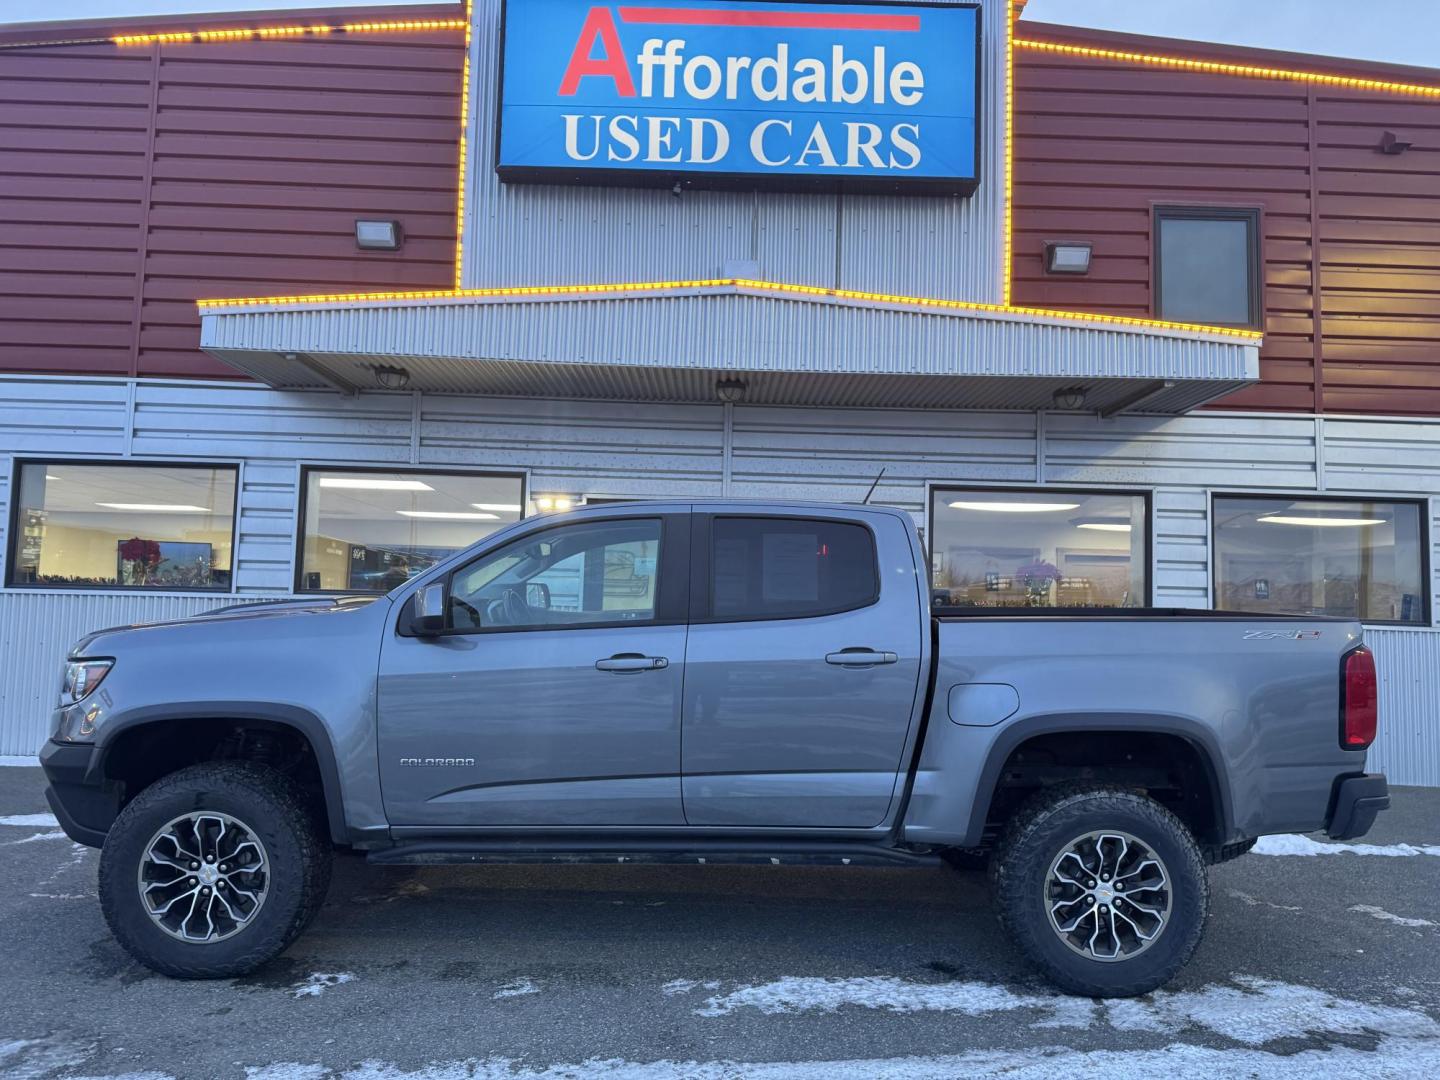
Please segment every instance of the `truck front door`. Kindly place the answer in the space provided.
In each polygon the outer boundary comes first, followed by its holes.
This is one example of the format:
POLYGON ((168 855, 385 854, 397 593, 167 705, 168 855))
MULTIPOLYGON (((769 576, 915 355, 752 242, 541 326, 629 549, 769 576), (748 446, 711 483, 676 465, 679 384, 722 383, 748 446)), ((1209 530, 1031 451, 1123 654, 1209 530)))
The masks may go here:
POLYGON ((912 551, 900 519, 876 516, 864 522, 840 517, 748 514, 695 515, 692 619, 687 650, 683 736, 683 789, 686 821, 693 826, 872 827, 882 822, 893 798, 920 683, 923 627, 912 551), (877 546, 877 530, 887 531, 877 546))
POLYGON ((387 814, 392 825, 488 826, 683 825, 680 791, 680 705, 686 632, 688 526, 685 514, 632 517, 608 516, 537 530, 478 558, 451 575, 446 631, 436 637, 388 636, 382 651, 378 693, 380 771, 387 814))

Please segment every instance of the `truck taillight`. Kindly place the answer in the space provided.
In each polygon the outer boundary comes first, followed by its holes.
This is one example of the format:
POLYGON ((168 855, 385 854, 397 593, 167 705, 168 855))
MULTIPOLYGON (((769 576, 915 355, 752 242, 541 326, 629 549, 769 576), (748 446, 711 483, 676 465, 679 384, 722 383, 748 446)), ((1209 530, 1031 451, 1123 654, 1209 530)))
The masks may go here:
POLYGON ((1376 737, 1378 712, 1378 689, 1376 668, 1372 652, 1362 645, 1347 653, 1342 661, 1341 744, 1345 749, 1360 750, 1367 748, 1376 737))

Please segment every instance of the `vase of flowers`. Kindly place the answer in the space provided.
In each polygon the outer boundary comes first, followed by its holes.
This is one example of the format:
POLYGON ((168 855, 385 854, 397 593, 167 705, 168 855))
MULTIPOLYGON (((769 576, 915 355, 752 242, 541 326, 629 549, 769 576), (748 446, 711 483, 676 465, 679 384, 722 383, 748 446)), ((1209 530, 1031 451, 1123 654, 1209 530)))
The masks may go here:
POLYGON ((147 585, 151 576, 163 561, 160 545, 157 541, 136 538, 121 542, 119 546, 119 555, 122 567, 122 585, 147 585))
POLYGON ((1021 566, 1015 571, 1014 580, 1025 592, 1026 606, 1041 607, 1049 606, 1051 601, 1050 593, 1052 585, 1060 583, 1062 579, 1060 572, 1056 566, 1044 560, 1037 559, 1029 563, 1021 566))

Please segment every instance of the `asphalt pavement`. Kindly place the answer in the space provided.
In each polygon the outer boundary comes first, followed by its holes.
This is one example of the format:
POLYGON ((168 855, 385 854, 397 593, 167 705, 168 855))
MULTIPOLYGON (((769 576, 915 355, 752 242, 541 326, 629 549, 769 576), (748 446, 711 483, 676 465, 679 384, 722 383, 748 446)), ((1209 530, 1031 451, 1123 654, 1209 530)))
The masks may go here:
POLYGON ((111 940, 95 900, 97 853, 70 843, 47 816, 38 769, 0 767, 0 1075, 7 1077, 209 1077, 260 1080, 515 1078, 765 1078, 1132 1077, 1166 1075, 1415 1077, 1440 1070, 1440 790, 1402 789, 1371 835, 1348 846, 1290 837, 1212 871, 1213 908, 1207 935, 1193 962, 1169 988, 1135 1001, 1102 1003, 1058 995, 1030 971, 998 929, 982 875, 945 869, 646 866, 389 868, 341 857, 326 906, 308 932, 275 962, 246 979, 174 982, 137 965, 111 940))

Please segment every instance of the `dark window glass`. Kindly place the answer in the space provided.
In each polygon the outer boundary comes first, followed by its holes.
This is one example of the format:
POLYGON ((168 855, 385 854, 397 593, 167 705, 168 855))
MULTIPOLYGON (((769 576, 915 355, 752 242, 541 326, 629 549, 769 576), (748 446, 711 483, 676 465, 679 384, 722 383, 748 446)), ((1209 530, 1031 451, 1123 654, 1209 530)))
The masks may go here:
POLYGON ((482 557, 455 573, 451 586, 450 620, 455 629, 563 628, 620 622, 647 622, 655 618, 662 523, 656 519, 593 522, 564 526, 520 539, 482 557))
POLYGON ((522 480, 519 476, 469 475, 397 471, 311 469, 307 472, 298 591, 388 592, 451 554, 518 520, 522 515, 522 480))
POLYGON ((1417 503, 1259 497, 1217 497, 1214 502, 1216 606, 1225 610, 1346 616, 1366 620, 1422 625, 1428 624, 1423 567, 1423 533, 1420 507, 1417 503))
POLYGON ((233 467, 86 464, 61 462, 22 464, 9 575, 11 585, 92 588, 118 587, 175 590, 222 590, 230 588, 237 470, 233 467))
POLYGON ((1253 211, 1194 211, 1163 208, 1157 211, 1157 317, 1172 321, 1219 325, 1254 326, 1259 325, 1258 276, 1258 214, 1253 211))
POLYGON ((1140 607, 1146 604, 1148 567, 1146 501, 1142 495, 1038 489, 1026 492, 948 489, 934 491, 932 506, 932 596, 936 605, 966 607, 1140 607))
POLYGON ((873 535, 865 527, 845 522, 763 517, 719 517, 713 521, 711 582, 713 616, 724 619, 790 618, 838 612, 863 606, 876 600, 879 591, 873 535))

